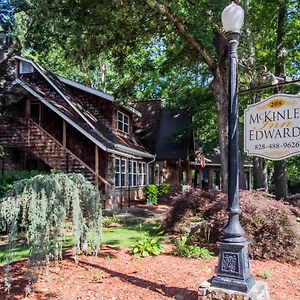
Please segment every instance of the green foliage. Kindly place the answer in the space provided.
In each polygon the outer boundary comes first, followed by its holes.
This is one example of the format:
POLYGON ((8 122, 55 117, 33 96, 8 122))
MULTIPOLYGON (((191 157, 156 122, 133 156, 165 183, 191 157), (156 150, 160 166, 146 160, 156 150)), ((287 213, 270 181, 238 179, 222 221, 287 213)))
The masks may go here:
POLYGON ((263 270, 259 276, 263 279, 270 279, 272 276, 268 271, 264 270, 263 270))
POLYGON ((103 225, 103 227, 109 227, 113 225, 115 225, 121 222, 120 218, 115 214, 111 215, 113 216, 107 216, 103 217, 102 223, 103 225))
MULTIPOLYGON (((221 30, 220 14, 229 1, 184 0, 178 1, 147 0, 143 1, 131 0, 101 1, 78 0, 74 6, 74 1, 68 0, 62 1, 24 0, 12 2, 16 5, 19 36, 26 36, 23 41, 30 55, 52 71, 97 88, 107 88, 118 100, 127 101, 131 99, 162 99, 164 104, 171 107, 191 108, 194 116, 193 123, 195 134, 209 150, 217 146, 218 132, 221 146, 223 127, 218 128, 217 115, 224 120, 224 109, 219 105, 217 114, 214 103, 228 103, 222 94, 226 95, 224 88, 227 84, 225 78, 218 84, 213 83, 214 70, 218 70, 217 74, 225 74, 226 50, 225 38, 221 30), (198 49, 203 49, 213 63, 210 67, 201 54, 194 50, 191 40, 199 44, 198 49), (159 5, 151 7, 151 2, 166 6, 169 17, 157 9, 159 5), (185 28, 189 38, 185 38, 178 28, 185 28), (104 76, 107 84, 98 81, 104 76), (208 87, 215 87, 213 95, 208 87), (170 20, 176 20, 175 25, 170 20), (104 65, 108 67, 102 71, 104 65)), ((283 4, 287 4, 288 16, 285 31, 286 37, 282 43, 282 57, 285 61, 285 75, 295 77, 299 76, 300 48, 299 43, 300 17, 299 2, 290 0, 285 2, 278 0, 269 2, 255 0, 241 3, 246 9, 246 21, 241 33, 239 50, 240 58, 240 78, 245 80, 244 88, 249 88, 259 84, 271 83, 263 78, 266 72, 275 72, 277 35, 279 9, 283 4), (253 55, 249 52, 252 48, 256 51, 253 55), (263 73, 257 79, 255 73, 263 73), (249 46, 252 40, 253 47, 249 46)), ((253 94, 246 93, 240 96, 244 106, 251 103, 253 94)), ((262 93, 256 93, 257 99, 262 99, 262 93)), ((266 91, 273 93, 273 89, 266 91)))
POLYGON ((180 256, 191 258, 197 258, 204 259, 208 260, 213 258, 213 253, 210 252, 207 248, 198 246, 199 245, 194 244, 195 240, 195 239, 187 234, 181 234, 179 238, 175 243, 176 249, 175 253, 180 256))
POLYGON ((288 176, 288 181, 293 194, 294 193, 297 192, 297 187, 299 192, 300 182, 300 158, 299 156, 295 156, 293 157, 292 157, 287 160, 288 176))
POLYGON ((96 255, 99 251, 102 228, 101 222, 102 218, 100 197, 99 193, 92 184, 79 174, 52 173, 48 175, 38 175, 34 177, 16 182, 11 189, 4 196, 1 200, 0 207, 0 229, 9 231, 10 248, 8 252, 8 262, 12 261, 12 253, 11 249, 14 247, 18 232, 18 220, 26 230, 26 241, 29 247, 29 259, 30 263, 34 268, 41 265, 46 265, 50 259, 61 259, 62 255, 62 248, 65 231, 66 221, 70 218, 72 222, 72 233, 74 244, 73 250, 75 261, 78 261, 78 255, 81 250, 87 250, 91 248, 96 255))
POLYGON ((0 197, 2 197, 6 191, 8 191, 12 186, 14 182, 23 179, 30 178, 39 174, 39 172, 34 170, 30 171, 14 171, 6 173, 0 175, 0 197))
POLYGON ((131 225, 123 224, 119 227, 111 227, 103 229, 103 238, 102 243, 108 245, 112 245, 117 246, 123 248, 130 248, 135 241, 141 239, 148 233, 150 233, 151 237, 156 238, 163 238, 161 229, 160 225, 156 224, 144 224, 140 223, 138 224, 133 224, 131 225))
POLYGON ((12 29, 13 24, 15 15, 14 7, 12 1, 8 0, 1 0, 0 7, 0 31, 5 30, 3 31, 8 31, 12 29))
POLYGON ((158 190, 157 186, 153 184, 149 184, 149 185, 145 187, 145 193, 147 202, 151 202, 152 204, 157 205, 158 201, 159 190, 158 190))
POLYGON ((152 255, 156 256, 160 254, 162 252, 161 239, 159 238, 155 238, 148 235, 150 234, 146 234, 143 238, 135 242, 132 246, 132 254, 135 255, 143 257, 147 257, 152 255))
POLYGON ((165 183, 163 183, 158 187, 159 193, 160 196, 164 196, 168 195, 169 191, 169 186, 168 184, 164 182, 165 183))

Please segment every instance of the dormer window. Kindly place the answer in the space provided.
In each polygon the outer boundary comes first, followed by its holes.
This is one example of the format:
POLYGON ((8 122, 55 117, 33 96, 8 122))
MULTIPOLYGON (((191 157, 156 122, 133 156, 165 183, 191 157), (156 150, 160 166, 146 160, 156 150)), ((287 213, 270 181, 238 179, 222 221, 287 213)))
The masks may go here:
POLYGON ((34 69, 31 63, 23 61, 20 61, 20 68, 19 73, 22 74, 26 74, 33 73, 34 69))
POLYGON ((125 114, 119 111, 118 110, 117 117, 117 126, 118 130, 125 133, 129 133, 129 119, 128 115, 125 114))

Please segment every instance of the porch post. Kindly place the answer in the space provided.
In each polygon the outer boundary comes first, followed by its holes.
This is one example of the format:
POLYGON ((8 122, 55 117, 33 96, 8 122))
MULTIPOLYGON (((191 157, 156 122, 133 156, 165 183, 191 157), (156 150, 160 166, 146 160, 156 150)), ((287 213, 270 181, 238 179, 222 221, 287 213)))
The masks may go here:
POLYGON ((27 98, 26 101, 25 113, 26 117, 30 117, 31 113, 31 103, 29 98, 27 98))
POLYGON ((66 150, 67 135, 66 127, 66 123, 64 119, 63 122, 63 146, 66 150))
POLYGON ((99 149, 97 145, 95 145, 95 171, 96 175, 95 180, 95 184, 98 188, 99 184, 98 178, 99 172, 99 149))

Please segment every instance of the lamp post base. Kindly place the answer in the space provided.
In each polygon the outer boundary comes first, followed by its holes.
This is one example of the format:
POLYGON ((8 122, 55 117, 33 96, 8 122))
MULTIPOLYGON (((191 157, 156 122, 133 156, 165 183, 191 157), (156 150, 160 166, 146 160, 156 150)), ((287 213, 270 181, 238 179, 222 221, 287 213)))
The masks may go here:
POLYGON ((254 277, 250 274, 249 267, 248 246, 248 242, 247 241, 239 243, 219 242, 219 260, 217 270, 217 275, 211 279, 211 286, 213 287, 237 291, 241 292, 246 293, 252 288, 255 283, 254 277))
POLYGON ((224 300, 222 299, 235 300, 237 299, 242 300, 270 300, 270 297, 267 284, 264 282, 257 281, 255 284, 248 293, 245 293, 218 288, 207 286, 207 282, 204 283, 205 287, 201 286, 199 287, 198 294, 198 300, 224 300))

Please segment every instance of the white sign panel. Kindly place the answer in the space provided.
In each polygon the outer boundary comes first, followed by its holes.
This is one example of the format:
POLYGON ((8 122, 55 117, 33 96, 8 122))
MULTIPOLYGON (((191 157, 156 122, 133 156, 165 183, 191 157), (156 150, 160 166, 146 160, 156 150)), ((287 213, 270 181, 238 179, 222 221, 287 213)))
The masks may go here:
POLYGON ((259 102, 248 106, 244 113, 245 120, 244 127, 244 144, 245 152, 249 155, 258 156, 272 160, 280 160, 300 153, 300 95, 295 95, 277 94, 259 102))

